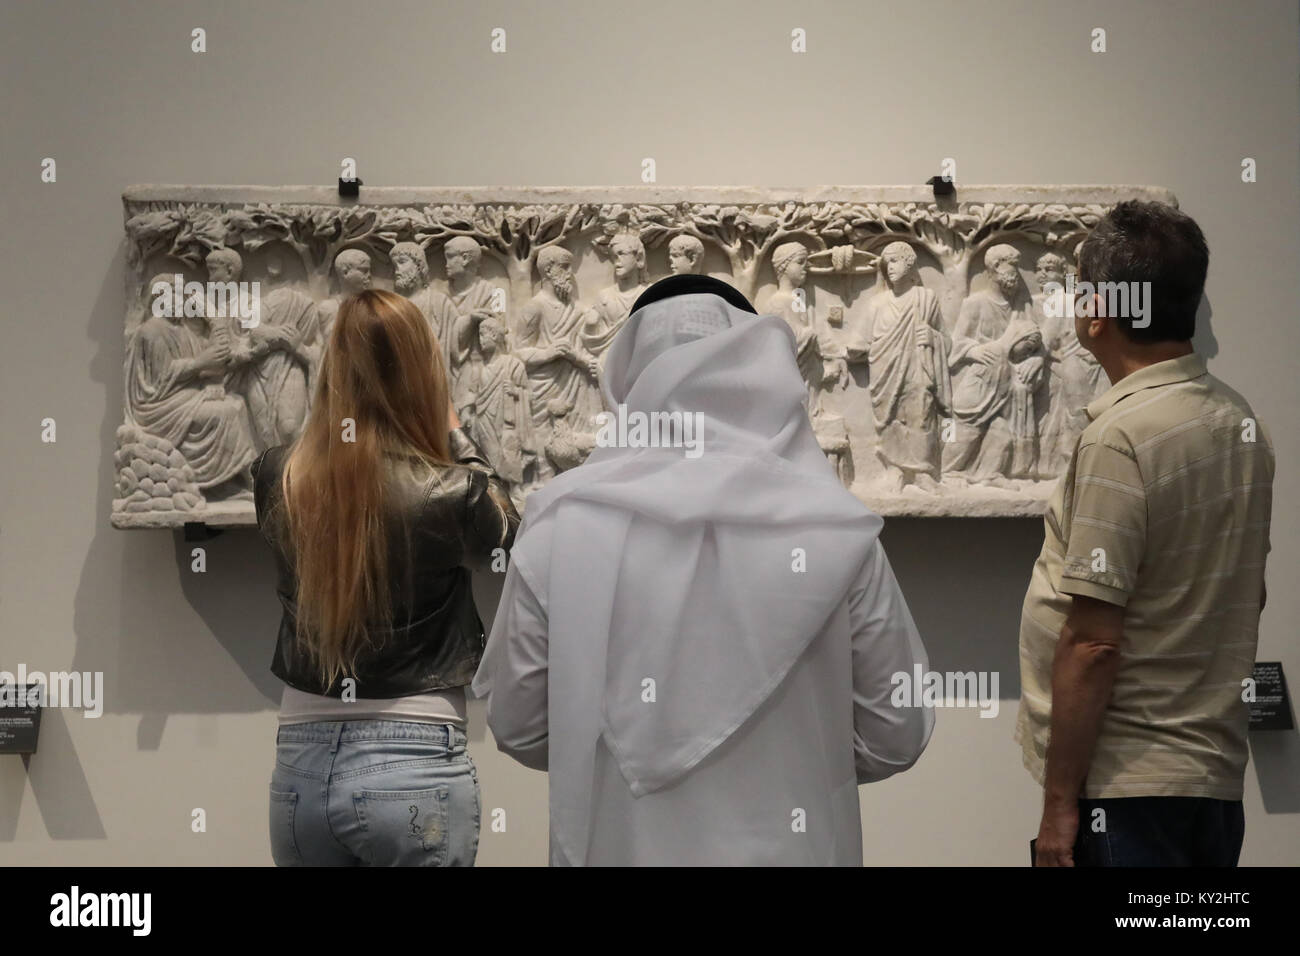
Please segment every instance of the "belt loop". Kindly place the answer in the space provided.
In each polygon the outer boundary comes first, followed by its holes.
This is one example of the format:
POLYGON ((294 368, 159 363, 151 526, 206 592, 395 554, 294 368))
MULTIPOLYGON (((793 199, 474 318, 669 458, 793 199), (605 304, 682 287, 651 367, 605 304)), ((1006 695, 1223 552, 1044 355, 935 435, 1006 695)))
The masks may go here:
POLYGON ((449 753, 459 752, 455 750, 455 728, 453 724, 447 723, 445 725, 447 733, 447 749, 449 753))
POLYGON ((341 736, 345 725, 345 721, 337 721, 332 734, 332 739, 330 747, 330 751, 331 755, 335 754, 338 749, 341 736))

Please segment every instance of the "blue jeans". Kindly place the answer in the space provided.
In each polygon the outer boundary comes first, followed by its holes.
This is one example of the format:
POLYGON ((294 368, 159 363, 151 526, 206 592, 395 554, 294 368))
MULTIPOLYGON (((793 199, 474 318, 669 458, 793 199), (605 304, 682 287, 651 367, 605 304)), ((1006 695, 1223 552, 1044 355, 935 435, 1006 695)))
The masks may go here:
POLYGON ((273 858, 277 866, 473 866, 477 852, 481 805, 476 769, 467 752, 465 733, 454 725, 385 720, 356 720, 282 725, 277 733, 277 755, 270 788, 270 837, 273 858))
POLYGON ((1109 867, 1128 866, 1157 867, 1233 867, 1237 865, 1244 836, 1244 814, 1242 802, 1195 797, 1131 797, 1103 799, 1084 799, 1079 801, 1079 831, 1074 849, 1075 866, 1109 867), (1105 831, 1093 832, 1093 822, 1099 809, 1104 811, 1105 831))

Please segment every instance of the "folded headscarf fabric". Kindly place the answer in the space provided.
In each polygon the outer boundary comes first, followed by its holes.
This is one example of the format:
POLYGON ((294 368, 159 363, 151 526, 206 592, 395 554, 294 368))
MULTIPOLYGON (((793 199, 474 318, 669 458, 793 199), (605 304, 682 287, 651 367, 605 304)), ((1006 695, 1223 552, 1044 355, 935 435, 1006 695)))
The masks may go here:
MULTIPOLYGON (((607 409, 627 414, 682 413, 703 422, 698 458, 686 455, 682 447, 597 447, 582 466, 558 476, 529 498, 512 558, 532 570, 547 568, 545 596, 551 645, 550 763, 553 827, 566 859, 583 861, 590 824, 592 769, 597 742, 603 739, 632 793, 639 796, 674 784, 730 737, 766 701, 842 601, 876 540, 883 521, 841 486, 815 438, 804 404, 808 392, 796 368, 794 335, 783 318, 753 314, 711 292, 690 292, 651 301, 633 312, 606 354, 602 391, 607 409), (583 692, 557 700, 556 681, 583 692), (646 680, 654 680, 654 704, 645 702, 646 680), (582 673, 557 675, 556 667, 575 668, 582 673), (529 532, 550 523, 550 535, 529 532)), ((473 689, 480 695, 490 689, 496 629, 473 689)))

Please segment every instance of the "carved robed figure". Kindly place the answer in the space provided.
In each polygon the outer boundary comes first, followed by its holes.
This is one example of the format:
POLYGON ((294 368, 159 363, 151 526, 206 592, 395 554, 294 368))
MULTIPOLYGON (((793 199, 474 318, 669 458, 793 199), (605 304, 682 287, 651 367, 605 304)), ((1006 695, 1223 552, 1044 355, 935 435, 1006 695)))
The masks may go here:
POLYGON ((1045 351, 1041 331, 1032 316, 1032 306, 1019 271, 1019 252, 1008 244, 991 246, 985 257, 987 287, 972 293, 963 303, 953 334, 953 347, 949 362, 952 374, 952 398, 955 426, 953 441, 943 444, 943 470, 965 480, 1005 486, 1012 480, 1035 478, 1037 462, 1035 394, 1041 383, 1045 351))
MULTIPOLYGON (((164 318, 154 314, 151 297, 147 302, 145 318, 128 342, 126 369, 126 422, 164 440, 179 451, 193 470, 198 487, 206 491, 232 481, 234 494, 248 494, 246 469, 256 456, 243 399, 236 394, 228 394, 222 384, 229 357, 229 345, 212 345, 189 325, 183 315, 183 302, 174 296, 164 318)), ((154 285, 172 287, 170 275, 157 275, 145 289, 147 297, 154 285)))
POLYGON ((917 256, 910 244, 898 240, 886 246, 881 255, 882 288, 869 300, 864 321, 854 330, 848 344, 849 362, 866 360, 869 370, 869 388, 876 431, 876 452, 886 469, 890 491, 900 491, 908 481, 928 491, 937 490, 940 450, 940 417, 950 413, 952 399, 948 368, 949 338, 944 326, 937 295, 922 285, 915 269, 917 256))

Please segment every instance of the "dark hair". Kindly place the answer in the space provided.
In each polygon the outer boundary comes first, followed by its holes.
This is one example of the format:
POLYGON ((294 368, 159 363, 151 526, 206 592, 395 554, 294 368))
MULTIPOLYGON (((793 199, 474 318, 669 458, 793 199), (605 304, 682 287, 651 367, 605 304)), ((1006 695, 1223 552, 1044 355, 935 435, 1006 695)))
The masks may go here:
POLYGON ((679 274, 662 278, 643 291, 634 304, 629 315, 650 303, 678 295, 698 293, 710 293, 718 295, 737 308, 756 314, 756 310, 740 292, 728 283, 707 275, 679 274))
POLYGON ((1203 292, 1208 264, 1208 249, 1204 236, 1194 220, 1169 204, 1131 200, 1119 203, 1101 219, 1082 244, 1079 253, 1079 280, 1093 283, 1149 282, 1148 326, 1134 329, 1132 314, 1115 317, 1120 328, 1129 340, 1138 343, 1191 340, 1195 330, 1195 317, 1203 292))

